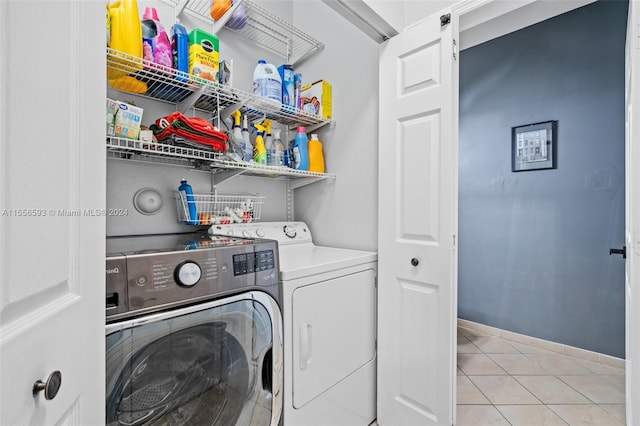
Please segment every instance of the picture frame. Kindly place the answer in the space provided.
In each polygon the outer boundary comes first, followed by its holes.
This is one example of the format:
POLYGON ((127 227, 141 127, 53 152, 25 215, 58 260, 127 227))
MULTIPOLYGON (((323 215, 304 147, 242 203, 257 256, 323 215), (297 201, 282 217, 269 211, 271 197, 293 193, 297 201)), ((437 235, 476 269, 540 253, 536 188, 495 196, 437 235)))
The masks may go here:
POLYGON ((557 146, 557 121, 547 121, 536 123, 512 127, 512 172, 526 171, 556 168, 557 146))

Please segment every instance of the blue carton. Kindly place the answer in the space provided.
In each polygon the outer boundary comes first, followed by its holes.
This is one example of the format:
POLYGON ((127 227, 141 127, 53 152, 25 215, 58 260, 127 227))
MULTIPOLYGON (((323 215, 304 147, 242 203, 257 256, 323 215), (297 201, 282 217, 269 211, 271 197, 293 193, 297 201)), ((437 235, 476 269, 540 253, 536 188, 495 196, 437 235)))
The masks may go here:
POLYGON ((294 74, 293 67, 289 65, 282 65, 277 68, 282 81, 282 101, 283 107, 293 109, 296 107, 294 91, 294 74))

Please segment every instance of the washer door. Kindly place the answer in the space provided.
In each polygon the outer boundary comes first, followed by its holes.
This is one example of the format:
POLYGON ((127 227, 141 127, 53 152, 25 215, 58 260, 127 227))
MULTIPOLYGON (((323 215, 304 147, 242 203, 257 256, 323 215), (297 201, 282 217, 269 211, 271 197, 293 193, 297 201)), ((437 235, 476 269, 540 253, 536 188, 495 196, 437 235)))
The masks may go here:
POLYGON ((282 355, 280 333, 281 321, 276 302, 265 293, 253 292, 230 298, 107 326, 106 346, 107 376, 106 425, 143 425, 160 424, 175 425, 262 425, 277 424, 281 411, 281 365, 276 362, 282 355))

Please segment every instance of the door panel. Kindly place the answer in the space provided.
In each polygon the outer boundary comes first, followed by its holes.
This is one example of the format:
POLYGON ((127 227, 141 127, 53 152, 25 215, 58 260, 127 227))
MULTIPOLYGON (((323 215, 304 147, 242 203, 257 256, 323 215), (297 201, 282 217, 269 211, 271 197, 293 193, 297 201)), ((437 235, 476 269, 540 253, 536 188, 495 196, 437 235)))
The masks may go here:
POLYGON ((626 420, 628 425, 640 424, 640 407, 637 402, 640 401, 640 259, 640 234, 638 218, 640 214, 640 197, 639 192, 640 170, 637 166, 640 162, 640 135, 638 119, 638 113, 633 111, 634 107, 638 110, 640 103, 640 8, 637 2, 629 1, 629 18, 627 28, 626 59, 626 134, 625 174, 626 199, 625 226, 627 252, 625 290, 626 308, 626 420))
POLYGON ((104 325, 104 215, 87 215, 85 209, 103 213, 105 206, 105 149, 104 145, 105 59, 105 28, 96 24, 105 20, 104 1, 34 1, 24 2, 0 0, 0 164, 0 360, 0 424, 14 425, 63 424, 101 424, 104 420, 104 375, 99 366, 104 358, 104 340, 100 338, 104 325), (43 393, 31 395, 35 380, 45 381, 55 369, 62 374, 61 388, 53 400, 45 400, 43 393), (54 25, 56 40, 50 40, 47 31, 54 25))
POLYGON ((288 367, 293 371, 293 405, 295 409, 301 408, 375 358, 375 326, 376 322, 375 303, 375 271, 371 269, 296 288, 292 296, 292 365, 288 367))
POLYGON ((457 21, 454 16, 449 24, 441 25, 440 18, 446 11, 414 25, 381 46, 380 59, 379 232, 378 339, 378 425, 436 425, 451 424, 454 420, 455 386, 456 259, 455 236, 457 232, 457 70, 453 55, 457 21))
POLYGON ((438 240, 438 187, 439 165, 437 160, 439 156, 439 113, 425 113, 415 117, 398 120, 398 148, 400 152, 398 156, 402 163, 398 168, 401 175, 399 181, 400 189, 402 196, 398 203, 398 217, 402 220, 397 228, 400 233, 397 238, 409 240, 434 242, 438 240), (425 170, 418 179, 414 171, 425 170), (429 214, 415 214, 423 210, 429 214), (420 193, 420 197, 415 196, 420 193))

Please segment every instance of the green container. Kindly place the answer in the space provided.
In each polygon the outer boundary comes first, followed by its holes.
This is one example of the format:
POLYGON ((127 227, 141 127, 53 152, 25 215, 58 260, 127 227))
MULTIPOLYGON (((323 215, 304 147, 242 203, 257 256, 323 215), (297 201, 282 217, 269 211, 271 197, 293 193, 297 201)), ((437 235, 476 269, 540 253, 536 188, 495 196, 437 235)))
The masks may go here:
POLYGON ((189 40, 189 72, 195 81, 202 82, 217 82, 217 78, 219 66, 219 41, 217 36, 196 28, 190 32, 188 36, 189 40))

